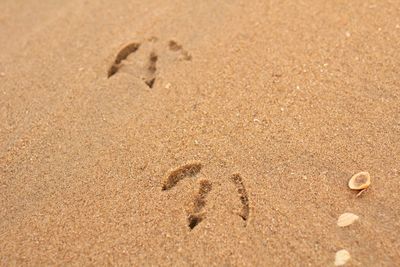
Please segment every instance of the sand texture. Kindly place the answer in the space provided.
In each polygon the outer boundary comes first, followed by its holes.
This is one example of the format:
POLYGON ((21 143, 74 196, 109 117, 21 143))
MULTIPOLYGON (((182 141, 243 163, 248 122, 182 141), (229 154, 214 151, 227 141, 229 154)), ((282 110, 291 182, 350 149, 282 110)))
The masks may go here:
POLYGON ((2 0, 0 4, 0 266, 334 266, 336 253, 344 248, 349 254, 335 262, 346 266, 400 266, 400 1, 256 0, 215 1, 173 0, 120 1, 2 0), (365 191, 351 190, 348 186, 349 179, 358 172, 369 172, 371 183, 365 191), (342 227, 338 227, 338 217, 345 213, 357 214, 358 218, 342 227))

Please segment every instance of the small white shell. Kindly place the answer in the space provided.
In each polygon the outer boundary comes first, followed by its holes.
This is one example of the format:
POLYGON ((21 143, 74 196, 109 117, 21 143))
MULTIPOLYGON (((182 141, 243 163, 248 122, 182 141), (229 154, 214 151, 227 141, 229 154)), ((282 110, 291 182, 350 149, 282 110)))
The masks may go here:
POLYGON ((335 263, 334 261, 335 266, 342 266, 346 264, 347 262, 351 257, 348 251, 344 249, 337 251, 335 257, 335 263))
POLYGON ((367 172, 360 172, 354 175, 353 175, 349 181, 348 185, 351 189, 356 190, 361 190, 367 188, 368 188, 371 183, 371 181, 370 174, 367 172))
POLYGON ((345 227, 350 225, 355 222, 355 221, 359 219, 359 216, 356 215, 352 213, 343 213, 343 214, 339 216, 337 223, 338 226, 341 227, 345 227))

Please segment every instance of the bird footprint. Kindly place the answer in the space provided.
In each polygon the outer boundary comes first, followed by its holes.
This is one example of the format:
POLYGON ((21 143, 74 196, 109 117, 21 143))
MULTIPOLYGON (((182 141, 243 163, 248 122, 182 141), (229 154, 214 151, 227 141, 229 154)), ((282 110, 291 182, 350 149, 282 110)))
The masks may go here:
MULTIPOLYGON (((201 222, 206 218, 206 212, 204 211, 208 194, 212 191, 212 183, 205 179, 199 180, 199 190, 193 197, 190 207, 186 210, 188 223, 188 227, 192 230, 201 222)), ((196 178, 200 172, 203 166, 200 162, 192 162, 179 167, 175 169, 170 170, 164 179, 162 185, 162 191, 168 191, 175 187, 183 178, 196 178)), ((246 222, 249 218, 250 214, 249 199, 247 191, 244 185, 242 177, 237 172, 230 177, 237 190, 240 200, 242 208, 237 214, 246 222)))
POLYGON ((165 56, 168 60, 172 59, 190 61, 192 57, 189 52, 184 49, 180 44, 173 40, 169 41, 167 46, 163 46, 159 44, 157 38, 153 37, 144 42, 133 42, 123 46, 119 51, 107 71, 107 78, 110 78, 120 72, 124 72, 132 74, 143 81, 150 89, 154 87, 158 73, 159 58, 165 56))

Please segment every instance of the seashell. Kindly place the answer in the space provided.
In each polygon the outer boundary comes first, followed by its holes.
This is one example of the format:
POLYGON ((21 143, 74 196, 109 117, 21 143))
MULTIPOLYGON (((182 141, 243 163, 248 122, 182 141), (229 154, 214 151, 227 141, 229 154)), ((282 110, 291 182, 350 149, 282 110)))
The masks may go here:
POLYGON ((334 261, 335 266, 342 266, 346 264, 347 262, 351 257, 348 251, 344 249, 337 251, 335 257, 335 263, 334 261))
POLYGON ((351 177, 348 184, 349 188, 353 189, 354 190, 359 190, 363 189, 368 188, 371 182, 370 175, 368 172, 359 172, 351 177))
POLYGON ((339 216, 337 223, 338 226, 341 227, 345 227, 350 225, 355 222, 355 221, 359 219, 359 216, 356 215, 352 213, 343 213, 343 214, 339 216))

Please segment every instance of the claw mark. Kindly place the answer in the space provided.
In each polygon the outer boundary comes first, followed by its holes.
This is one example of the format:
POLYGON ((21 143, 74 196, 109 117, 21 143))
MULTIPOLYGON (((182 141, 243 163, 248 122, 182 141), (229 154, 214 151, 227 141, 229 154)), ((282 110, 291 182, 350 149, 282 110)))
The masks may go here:
POLYGON ((178 51, 182 49, 182 46, 177 43, 176 41, 172 40, 170 40, 168 44, 170 49, 170 50, 174 51, 178 51))
POLYGON ((202 164, 197 162, 193 162, 195 163, 189 163, 169 172, 168 176, 165 179, 162 186, 162 190, 168 190, 175 186, 179 181, 188 176, 194 176, 198 173, 199 173, 202 167, 202 164))
POLYGON ((148 70, 150 73, 155 73, 156 71, 156 63, 158 59, 158 57, 156 53, 155 52, 151 52, 149 59, 149 63, 148 70))
POLYGON ((145 82, 151 89, 153 86, 156 78, 155 74, 156 70, 157 70, 156 65, 158 58, 157 54, 155 52, 151 52, 149 59, 149 62, 147 70, 148 72, 147 76, 145 80, 145 82))
POLYGON ((239 216, 245 221, 247 221, 249 217, 249 201, 247 192, 244 186, 243 181, 240 175, 241 174, 233 174, 231 178, 234 184, 236 185, 238 193, 239 193, 241 202, 243 206, 241 211, 239 212, 239 216))
POLYGON ((200 187, 198 192, 196 196, 194 197, 193 206, 189 212, 188 210, 188 225, 190 229, 192 229, 198 225, 201 221, 205 219, 205 213, 203 212, 202 211, 205 206, 206 202, 206 198, 208 194, 212 189, 212 183, 207 180, 201 180, 200 183, 200 187))
POLYGON ((108 68, 108 72, 107 77, 109 78, 119 71, 118 70, 121 66, 121 62, 127 58, 130 54, 135 52, 139 49, 140 45, 140 43, 130 43, 122 48, 117 55, 113 63, 109 69, 108 68))
POLYGON ((182 59, 187 60, 191 60, 192 58, 192 56, 187 51, 183 49, 182 45, 178 44, 176 41, 172 40, 170 40, 168 44, 170 50, 175 52, 180 51, 182 59))

